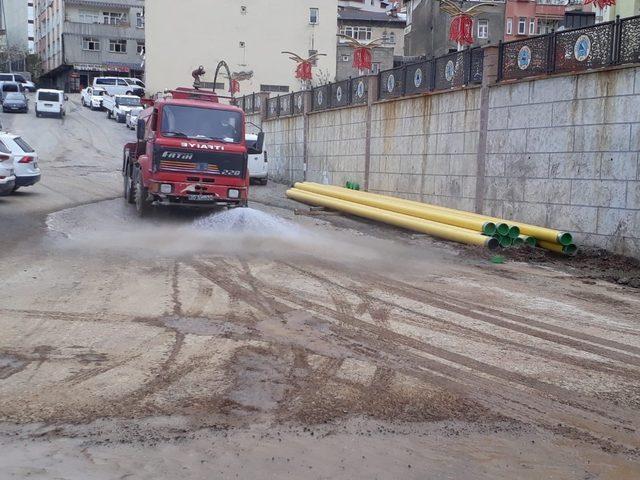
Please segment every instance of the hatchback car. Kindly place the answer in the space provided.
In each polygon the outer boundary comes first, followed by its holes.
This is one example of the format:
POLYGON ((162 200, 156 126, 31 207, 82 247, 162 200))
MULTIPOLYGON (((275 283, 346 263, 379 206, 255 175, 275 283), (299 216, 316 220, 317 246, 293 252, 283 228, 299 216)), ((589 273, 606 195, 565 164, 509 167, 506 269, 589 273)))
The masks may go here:
POLYGON ((34 149, 23 139, 19 136, 5 132, 0 132, 0 159, 7 157, 11 160, 11 164, 15 177, 15 184, 13 188, 14 191, 21 187, 31 186, 40 181, 41 177, 41 172, 38 163, 38 156, 34 149))
POLYGON ((29 109, 28 105, 28 101, 27 97, 23 93, 17 92, 7 92, 2 103, 2 109, 4 113, 13 112, 20 112, 27 113, 29 109))

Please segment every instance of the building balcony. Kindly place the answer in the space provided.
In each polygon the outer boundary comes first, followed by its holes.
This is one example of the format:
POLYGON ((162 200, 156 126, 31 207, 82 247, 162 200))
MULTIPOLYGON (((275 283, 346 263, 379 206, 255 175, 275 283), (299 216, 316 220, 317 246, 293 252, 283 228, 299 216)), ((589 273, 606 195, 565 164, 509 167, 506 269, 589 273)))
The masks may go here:
POLYGON ((114 25, 95 23, 94 24, 77 22, 65 21, 63 27, 64 34, 92 37, 103 37, 125 39, 144 40, 145 36, 144 29, 122 25, 114 25))
POLYGON ((566 6, 564 5, 560 5, 544 4, 536 3, 535 10, 535 15, 540 17, 551 18, 559 18, 564 17, 566 6))

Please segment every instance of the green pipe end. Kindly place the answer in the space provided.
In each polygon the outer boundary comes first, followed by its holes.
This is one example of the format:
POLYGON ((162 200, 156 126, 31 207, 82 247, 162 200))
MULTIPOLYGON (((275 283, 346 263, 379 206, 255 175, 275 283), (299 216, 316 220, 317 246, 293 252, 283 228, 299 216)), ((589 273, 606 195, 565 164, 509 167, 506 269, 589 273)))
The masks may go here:
POLYGON ((499 240, 495 238, 491 237, 492 238, 488 238, 485 242, 485 246, 490 250, 495 250, 499 248, 500 244, 499 240))
POLYGON ((531 247, 535 247, 537 244, 537 240, 535 237, 529 236, 525 236, 524 239, 525 244, 531 247))
POLYGON ((513 239, 508 236, 501 236, 499 240, 501 246, 504 247, 508 247, 512 245, 513 239))
POLYGON ((578 249, 578 247, 574 244, 570 244, 563 247, 563 252, 566 254, 570 255, 574 255, 577 253, 578 249))
POLYGON ((504 223, 501 223, 497 224, 497 233, 502 236, 507 235, 508 235, 509 231, 510 228, 508 224, 504 223))
POLYGON ((486 235, 491 236, 495 234, 496 232, 496 227, 495 223, 491 222, 485 222, 482 226, 482 233, 486 235))
POLYGON ((513 245, 515 246, 519 246, 524 245, 525 242, 523 238, 519 237, 517 237, 513 239, 513 245))
POLYGON ((509 229, 508 234, 508 236, 512 238, 513 239, 517 238, 520 234, 520 230, 519 227, 515 226, 511 226, 509 229))
POLYGON ((559 232, 557 236, 557 240, 561 245, 566 246, 570 245, 572 243, 573 239, 571 234, 567 232, 559 232))

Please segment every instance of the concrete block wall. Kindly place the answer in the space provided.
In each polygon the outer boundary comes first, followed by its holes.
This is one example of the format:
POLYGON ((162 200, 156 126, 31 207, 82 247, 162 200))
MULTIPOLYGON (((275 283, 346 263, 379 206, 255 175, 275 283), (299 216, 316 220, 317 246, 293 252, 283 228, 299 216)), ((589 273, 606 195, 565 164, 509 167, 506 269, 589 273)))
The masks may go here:
POLYGON ((307 114, 296 117, 261 121, 267 135, 272 178, 288 182, 305 178, 310 181, 340 185, 352 180, 364 186, 366 176, 371 191, 472 211, 575 232, 579 244, 602 247, 640 259, 640 66, 580 74, 549 77, 424 95, 307 114), (366 131, 370 120, 370 136, 366 131))
POLYGON ((484 213, 576 232, 579 243, 602 247, 633 256, 640 256, 640 67, 547 78, 490 87, 486 161, 486 176, 484 180, 484 213))
POLYGON ((269 161, 269 177, 276 181, 290 184, 304 179, 304 116, 299 116, 274 119, 263 122, 262 127, 265 132, 265 143, 269 161))
POLYGON ((372 109, 370 174, 370 190, 379 193, 396 195, 405 198, 469 210, 474 208, 476 183, 479 124, 480 91, 476 88, 373 104, 372 109))
POLYGON ((326 183, 344 186, 347 181, 352 181, 364 185, 366 132, 366 106, 348 108, 312 113, 308 117, 309 125, 307 145, 307 180, 320 183, 326 183))

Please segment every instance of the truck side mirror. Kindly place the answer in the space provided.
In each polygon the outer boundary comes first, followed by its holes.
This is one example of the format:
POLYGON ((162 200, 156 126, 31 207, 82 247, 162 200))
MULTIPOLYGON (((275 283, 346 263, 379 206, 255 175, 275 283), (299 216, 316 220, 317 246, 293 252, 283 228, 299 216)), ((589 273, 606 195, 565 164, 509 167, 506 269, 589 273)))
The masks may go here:
POLYGON ((257 134, 257 139, 255 144, 255 148, 259 153, 263 150, 265 135, 262 131, 257 134))
POLYGON ((138 119, 137 124, 137 139, 140 141, 144 140, 145 130, 146 127, 144 119, 138 119))

